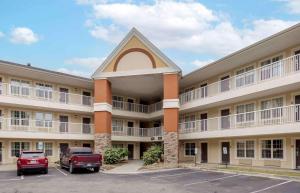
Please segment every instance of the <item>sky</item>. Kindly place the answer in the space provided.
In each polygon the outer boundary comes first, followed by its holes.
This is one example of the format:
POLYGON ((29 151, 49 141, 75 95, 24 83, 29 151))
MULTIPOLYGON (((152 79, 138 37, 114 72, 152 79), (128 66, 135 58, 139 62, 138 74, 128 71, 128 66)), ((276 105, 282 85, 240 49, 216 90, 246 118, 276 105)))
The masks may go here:
POLYGON ((296 24, 300 21, 300 0, 190 0, 176 1, 172 0, 140 1, 130 0, 124 1, 110 0, 0 0, 0 60, 4 60, 24 64, 29 63, 33 66, 72 74, 86 77, 90 77, 96 69, 124 37, 132 27, 135 27, 182 69, 183 75, 247 46, 284 29, 296 24))

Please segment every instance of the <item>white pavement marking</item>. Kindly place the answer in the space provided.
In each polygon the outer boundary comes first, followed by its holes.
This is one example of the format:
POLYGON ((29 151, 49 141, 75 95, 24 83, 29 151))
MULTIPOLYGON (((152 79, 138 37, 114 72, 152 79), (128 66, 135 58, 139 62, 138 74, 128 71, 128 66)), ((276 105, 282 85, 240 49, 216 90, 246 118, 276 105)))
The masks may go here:
POLYGON ((56 167, 55 167, 57 171, 58 171, 64 175, 64 176, 68 176, 68 174, 67 174, 56 167))
POLYGON ((0 182, 13 181, 18 181, 23 179, 17 178, 13 178, 11 179, 0 179, 0 182))
POLYGON ((191 174, 196 173, 200 173, 204 171, 194 171, 192 172, 178 173, 176 174, 162 175, 157 176, 153 177, 150 178, 153 179, 166 177, 169 177, 178 176, 191 174))
POLYGON ((23 174, 20 178, 22 181, 24 179, 24 175, 23 174))
POLYGON ((205 180, 197 182, 186 184, 184 184, 184 186, 188 186, 192 185, 205 183, 210 182, 211 182, 224 179, 230 178, 238 176, 240 176, 240 174, 235 174, 237 175, 233 175, 222 177, 209 180, 205 180))
POLYGON ((36 176, 40 178, 41 177, 45 177, 54 176, 56 176, 51 174, 48 174, 44 175, 40 175, 36 176))
POLYGON ((274 185, 270 186, 266 188, 258 190, 251 192, 249 193, 257 193, 265 191, 279 186, 292 182, 293 181, 287 181, 274 185))

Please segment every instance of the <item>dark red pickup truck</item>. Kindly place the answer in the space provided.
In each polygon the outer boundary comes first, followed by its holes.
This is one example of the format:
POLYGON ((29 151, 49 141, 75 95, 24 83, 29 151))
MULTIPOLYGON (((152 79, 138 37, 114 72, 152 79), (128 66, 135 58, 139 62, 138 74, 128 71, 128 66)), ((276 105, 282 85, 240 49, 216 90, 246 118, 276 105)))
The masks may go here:
POLYGON ((70 173, 74 173, 74 169, 80 168, 93 169, 94 172, 99 172, 100 168, 102 165, 102 155, 100 154, 93 154, 93 152, 91 148, 83 147, 69 147, 65 152, 61 154, 60 160, 60 164, 61 168, 68 168, 70 173))

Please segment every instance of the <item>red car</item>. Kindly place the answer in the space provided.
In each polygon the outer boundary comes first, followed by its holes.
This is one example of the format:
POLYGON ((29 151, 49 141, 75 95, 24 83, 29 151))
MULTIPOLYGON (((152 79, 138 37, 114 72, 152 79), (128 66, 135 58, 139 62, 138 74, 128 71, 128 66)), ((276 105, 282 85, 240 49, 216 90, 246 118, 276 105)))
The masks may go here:
POLYGON ((18 156, 17 165, 17 175, 19 176, 23 174, 23 172, 28 171, 41 171, 46 174, 48 173, 48 160, 43 151, 24 151, 18 156))

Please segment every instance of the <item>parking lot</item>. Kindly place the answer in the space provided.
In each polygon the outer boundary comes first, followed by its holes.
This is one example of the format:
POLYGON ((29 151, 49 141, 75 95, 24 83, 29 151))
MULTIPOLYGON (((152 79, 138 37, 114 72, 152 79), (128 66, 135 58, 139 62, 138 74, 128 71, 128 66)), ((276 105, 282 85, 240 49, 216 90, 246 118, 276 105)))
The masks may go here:
POLYGON ((94 173, 87 171, 79 171, 75 174, 69 174, 67 171, 56 168, 49 168, 49 172, 47 175, 39 174, 28 174, 17 178, 15 171, 0 172, 0 193, 34 193, 82 192, 95 193, 101 192, 118 193, 131 192, 148 193, 158 192, 175 193, 180 192, 215 193, 276 193, 300 193, 300 182, 262 177, 256 177, 244 175, 207 171, 184 169, 180 169, 161 172, 157 172, 129 175, 106 174, 102 172, 94 173))

